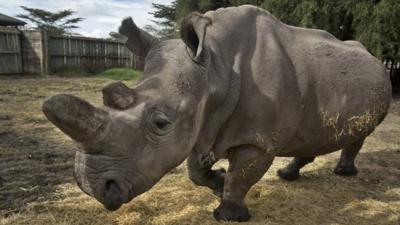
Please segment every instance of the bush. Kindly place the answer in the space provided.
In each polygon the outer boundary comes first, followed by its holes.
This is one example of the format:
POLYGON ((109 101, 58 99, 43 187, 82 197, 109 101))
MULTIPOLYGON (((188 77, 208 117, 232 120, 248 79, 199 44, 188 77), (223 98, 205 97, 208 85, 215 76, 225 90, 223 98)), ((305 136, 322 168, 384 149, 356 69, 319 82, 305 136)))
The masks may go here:
POLYGON ((96 76, 96 77, 109 79, 118 80, 128 80, 137 79, 141 76, 142 72, 142 71, 135 70, 130 68, 111 68, 113 69, 109 69, 97 75, 96 76))
POLYGON ((53 75, 69 77, 77 77, 88 76, 89 74, 85 69, 75 66, 63 66, 52 71, 51 74, 53 75))

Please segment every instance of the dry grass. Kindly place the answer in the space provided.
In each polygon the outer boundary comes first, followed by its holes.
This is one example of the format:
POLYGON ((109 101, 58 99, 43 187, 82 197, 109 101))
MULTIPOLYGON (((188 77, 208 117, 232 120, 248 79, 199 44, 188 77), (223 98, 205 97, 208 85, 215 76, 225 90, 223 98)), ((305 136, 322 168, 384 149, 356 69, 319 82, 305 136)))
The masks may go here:
MULTIPOLYGON (((72 93, 85 98, 98 105, 101 99, 100 90, 109 80, 82 78, 45 78, 25 78, 21 79, 0 77, 0 225, 37 224, 197 224, 205 225, 216 224, 212 216, 213 209, 218 205, 218 201, 208 189, 193 185, 187 177, 185 167, 180 167, 165 177, 152 189, 115 212, 108 212, 96 201, 82 193, 72 180, 73 148, 72 142, 46 121, 40 110, 42 101, 48 96, 61 92, 72 93)), ((388 116, 383 123, 367 140, 357 161, 360 173, 357 177, 345 178, 334 175, 332 171, 339 155, 336 153, 320 157, 313 163, 305 167, 300 180, 293 182, 280 181, 275 174, 277 169, 285 165, 289 159, 281 158, 275 160, 273 165, 265 177, 252 188, 246 200, 253 218, 248 224, 388 224, 398 225, 400 212, 400 99, 395 99, 388 116)), ((226 162, 219 165, 224 167, 226 162)))

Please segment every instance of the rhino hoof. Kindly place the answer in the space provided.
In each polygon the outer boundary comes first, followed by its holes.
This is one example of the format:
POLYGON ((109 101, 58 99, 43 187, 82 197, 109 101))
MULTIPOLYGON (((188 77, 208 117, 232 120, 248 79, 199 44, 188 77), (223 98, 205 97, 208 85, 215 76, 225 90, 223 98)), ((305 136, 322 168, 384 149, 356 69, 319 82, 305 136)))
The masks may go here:
POLYGON ((218 208, 215 209, 213 214, 215 219, 218 221, 233 221, 242 222, 249 221, 251 217, 248 210, 246 206, 241 206, 231 201, 223 200, 222 199, 221 203, 218 208))
POLYGON ((352 176, 357 175, 358 171, 356 167, 354 166, 337 166, 334 171, 335 174, 342 176, 352 176))
POLYGON ((285 168, 281 169, 280 168, 277 172, 277 175, 282 179, 289 181, 297 180, 300 176, 300 175, 298 170, 292 170, 285 168))

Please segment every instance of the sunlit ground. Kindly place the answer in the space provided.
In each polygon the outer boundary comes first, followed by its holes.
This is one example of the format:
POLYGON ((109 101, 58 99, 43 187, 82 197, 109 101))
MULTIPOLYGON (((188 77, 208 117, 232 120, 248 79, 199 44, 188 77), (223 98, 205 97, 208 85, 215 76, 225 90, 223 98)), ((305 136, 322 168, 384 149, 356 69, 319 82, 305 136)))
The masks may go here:
MULTIPOLYGON (((184 224, 220 224, 213 219, 212 212, 218 205, 218 200, 209 189, 195 186, 188 178, 185 167, 181 166, 163 178, 155 187, 115 212, 108 212, 95 200, 81 192, 72 179, 73 153, 73 143, 47 121, 40 110, 43 100, 47 97, 60 92, 72 93, 89 100, 97 105, 101 104, 101 87, 112 81, 106 79, 84 78, 45 78, 41 79, 30 77, 22 79, 0 77, 0 224, 16 225, 21 224, 184 224)), ((276 159, 271 168, 261 181, 252 188, 246 200, 253 218, 247 224, 331 224, 389 224, 398 225, 400 212, 400 99, 395 99, 389 114, 383 123, 367 140, 357 160, 359 174, 355 177, 345 178, 332 174, 339 153, 318 157, 315 162, 305 167, 301 178, 294 182, 281 181, 276 175, 276 170, 287 164, 290 159, 280 158, 276 159)), ((224 167, 226 162, 219 165, 224 167)))

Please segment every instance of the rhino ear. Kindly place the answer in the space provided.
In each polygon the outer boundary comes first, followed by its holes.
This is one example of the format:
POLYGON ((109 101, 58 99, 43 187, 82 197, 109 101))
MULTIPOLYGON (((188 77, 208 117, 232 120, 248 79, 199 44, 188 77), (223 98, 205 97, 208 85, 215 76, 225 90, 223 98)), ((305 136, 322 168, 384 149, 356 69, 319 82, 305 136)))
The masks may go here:
POLYGON ((146 57, 151 48, 158 42, 158 39, 146 32, 136 26, 131 17, 128 17, 123 20, 120 27, 119 28, 119 33, 127 37, 126 45, 128 48, 130 50, 135 54, 141 57, 146 57))
POLYGON ((103 104, 106 106, 117 109, 122 110, 126 109, 130 107, 135 103, 136 97, 136 96, 133 89, 131 89, 121 82, 118 82, 110 84, 102 89, 103 95, 103 104))
POLYGON ((207 25, 211 24, 211 18, 205 17, 199 13, 192 13, 182 21, 181 31, 180 29, 181 34, 181 38, 187 46, 189 51, 189 55, 197 62, 201 61, 204 54, 204 41, 206 33, 206 29, 207 25))

